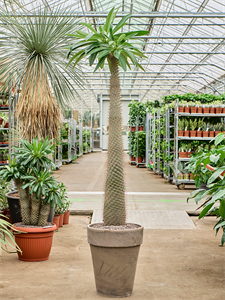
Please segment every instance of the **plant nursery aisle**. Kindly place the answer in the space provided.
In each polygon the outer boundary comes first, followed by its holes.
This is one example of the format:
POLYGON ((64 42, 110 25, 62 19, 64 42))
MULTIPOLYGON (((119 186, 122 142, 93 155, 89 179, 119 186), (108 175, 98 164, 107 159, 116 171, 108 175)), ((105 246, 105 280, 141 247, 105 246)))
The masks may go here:
MULTIPOLYGON (((128 163, 129 156, 124 152, 125 185, 128 213, 128 221, 133 222, 140 222, 147 228, 187 228, 192 228, 193 224, 188 216, 186 212, 193 212, 196 208, 194 201, 186 202, 187 197, 194 187, 194 185, 184 191, 176 189, 176 186, 168 183, 163 179, 146 168, 138 168, 128 163)), ((78 211, 89 211, 94 212, 92 220, 100 223, 102 221, 103 191, 107 156, 107 152, 95 152, 78 158, 75 163, 66 165, 59 170, 55 172, 55 176, 67 186, 69 191, 69 197, 72 203, 70 209, 74 214, 78 211)))

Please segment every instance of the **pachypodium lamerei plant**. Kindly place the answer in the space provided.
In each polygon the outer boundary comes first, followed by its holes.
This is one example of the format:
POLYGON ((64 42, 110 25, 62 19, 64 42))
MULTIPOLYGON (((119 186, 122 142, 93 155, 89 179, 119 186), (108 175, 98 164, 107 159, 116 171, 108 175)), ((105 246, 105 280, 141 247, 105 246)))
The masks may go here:
POLYGON ((43 226, 46 224, 50 209, 55 204, 61 207, 61 195, 59 182, 53 177, 52 172, 55 167, 49 156, 53 154, 53 141, 48 139, 42 140, 39 141, 36 137, 31 143, 25 140, 21 140, 21 147, 14 147, 14 152, 12 153, 13 159, 9 159, 9 165, 3 167, 0 171, 0 177, 4 180, 11 181, 13 179, 20 195, 20 203, 22 220, 25 225, 43 226))
POLYGON ((70 47, 68 57, 75 51, 68 64, 74 63, 74 67, 81 59, 89 57, 90 67, 97 57, 98 62, 94 70, 94 73, 98 68, 102 68, 107 60, 110 70, 110 97, 109 120, 109 129, 108 152, 107 171, 105 187, 104 212, 103 210, 104 225, 123 225, 126 223, 125 194, 123 166, 123 154, 122 133, 121 94, 119 74, 119 65, 125 72, 132 62, 137 67, 142 68, 136 57, 145 58, 144 54, 128 40, 148 34, 148 31, 117 32, 126 24, 126 21, 131 17, 131 13, 125 16, 113 28, 113 23, 116 17, 116 13, 113 7, 108 15, 104 25, 99 25, 97 31, 92 25, 85 23, 81 23, 92 32, 77 31, 73 35, 78 41, 70 47))

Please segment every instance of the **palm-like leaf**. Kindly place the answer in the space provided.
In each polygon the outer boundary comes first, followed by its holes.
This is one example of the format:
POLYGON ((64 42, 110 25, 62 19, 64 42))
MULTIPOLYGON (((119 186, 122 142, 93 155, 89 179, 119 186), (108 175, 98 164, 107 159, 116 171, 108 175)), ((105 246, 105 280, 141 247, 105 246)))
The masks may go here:
MULTIPOLYGON (((117 33, 119 29, 120 29, 124 26, 131 15, 124 16, 114 28, 112 24, 116 16, 116 13, 113 8, 109 13, 104 26, 99 25, 97 32, 90 24, 84 23, 80 23, 92 31, 90 34, 86 32, 79 30, 74 34, 70 34, 70 36, 75 37, 78 41, 69 48, 68 54, 68 58, 72 52, 76 50, 82 48, 72 56, 68 64, 69 66, 73 61, 75 67, 82 58, 88 57, 89 59, 90 66, 93 64, 96 57, 98 58, 98 63, 94 71, 95 72, 99 68, 103 68, 105 60, 109 59, 110 55, 115 56, 118 60, 119 64, 125 72, 127 69, 127 65, 130 69, 129 59, 136 67, 142 68, 138 62, 136 56, 140 58, 145 58, 144 54, 136 47, 132 44, 127 41, 137 36, 147 35, 148 31, 136 31, 124 33, 117 33)), ((110 62, 109 65, 110 68, 110 62)))
POLYGON ((81 72, 77 69, 71 67, 67 68, 65 46, 71 39, 65 35, 73 32, 79 27, 75 18, 67 11, 62 11, 58 10, 50 12, 46 10, 42 11, 38 11, 36 16, 32 18, 30 16, 22 15, 18 18, 9 14, 1 7, 0 12, 1 23, 0 30, 3 35, 7 37, 1 40, 0 55, 0 76, 1 80, 4 84, 0 86, 1 92, 7 91, 12 83, 15 90, 22 89, 17 107, 17 115, 21 122, 23 136, 30 140, 37 135, 40 137, 56 137, 60 120, 60 108, 64 108, 66 103, 67 104, 74 100, 75 89, 74 84, 81 86, 81 72))
POLYGON ((113 24, 116 14, 113 8, 109 13, 104 26, 99 26, 97 30, 87 23, 82 24, 92 31, 89 33, 79 30, 73 35, 78 41, 69 48, 68 57, 73 54, 69 61, 68 65, 74 64, 75 67, 81 59, 88 58, 91 66, 97 57, 98 61, 94 71, 104 66, 106 59, 108 62, 111 74, 110 81, 110 98, 109 121, 109 131, 108 152, 107 173, 105 187, 104 211, 103 213, 105 225, 123 225, 126 221, 125 198, 125 193, 123 173, 123 160, 122 129, 121 103, 120 102, 121 96, 119 76, 119 65, 126 71, 129 68, 131 63, 138 67, 142 68, 137 59, 145 57, 141 51, 128 41, 137 36, 146 35, 148 31, 139 31, 123 33, 117 33, 124 26, 131 15, 124 16, 113 29, 113 24))

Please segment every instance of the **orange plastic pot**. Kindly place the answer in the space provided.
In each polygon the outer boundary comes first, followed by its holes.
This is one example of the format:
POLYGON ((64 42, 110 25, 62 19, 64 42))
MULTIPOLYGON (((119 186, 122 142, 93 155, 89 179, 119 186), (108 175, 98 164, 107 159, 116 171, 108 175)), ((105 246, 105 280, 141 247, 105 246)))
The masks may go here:
POLYGON ((52 223, 52 227, 37 227, 33 228, 25 227, 19 227, 18 223, 13 224, 14 228, 24 233, 20 233, 14 232, 15 237, 15 241, 23 253, 17 251, 19 260, 32 262, 37 261, 41 261, 48 260, 50 253, 52 245, 53 238, 53 234, 56 229, 56 225, 52 223))
POLYGON ((179 106, 179 107, 178 111, 182 113, 183 111, 184 113, 184 107, 183 106, 179 106))
POLYGON ((143 157, 138 157, 138 163, 142 163, 143 161, 143 157))
POLYGON ((62 227, 63 226, 63 222, 64 214, 60 214, 59 225, 59 227, 62 227))
POLYGON ((136 131, 136 127, 135 126, 131 126, 130 129, 132 131, 136 131))
POLYGON ((63 224, 65 225, 69 224, 69 219, 70 211, 66 211, 68 212, 64 212, 63 224))
POLYGON ((139 126, 139 131, 143 131, 144 130, 144 126, 139 126))
POLYGON ((59 227, 60 215, 55 215, 53 219, 53 223, 57 226, 56 230, 58 230, 59 227))

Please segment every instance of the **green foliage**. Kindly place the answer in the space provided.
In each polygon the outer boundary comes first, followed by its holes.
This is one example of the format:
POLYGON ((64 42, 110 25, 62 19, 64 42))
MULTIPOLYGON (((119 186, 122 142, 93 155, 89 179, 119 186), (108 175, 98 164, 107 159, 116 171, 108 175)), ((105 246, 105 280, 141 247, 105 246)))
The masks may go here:
POLYGON ((179 118, 178 121, 178 129, 180 130, 184 130, 185 128, 185 123, 184 122, 185 120, 181 118, 179 118))
POLYGON ((10 190, 10 183, 5 181, 1 181, 0 186, 0 211, 4 210, 4 209, 8 208, 8 204, 7 197, 5 196, 10 190))
POLYGON ((131 17, 131 14, 124 16, 114 28, 113 26, 113 22, 116 16, 117 11, 114 11, 115 8, 112 8, 108 15, 104 26, 102 25, 98 26, 97 31, 92 25, 85 23, 80 23, 91 31, 91 33, 85 32, 86 31, 77 30, 75 34, 69 34, 70 37, 74 37, 79 41, 74 43, 70 48, 68 52, 68 58, 74 51, 76 52, 71 58, 68 64, 69 65, 74 61, 74 68, 80 60, 84 58, 88 58, 90 66, 92 66, 96 58, 98 62, 94 70, 94 72, 99 68, 103 68, 106 60, 108 60, 109 68, 111 68, 110 55, 116 57, 120 66, 126 71, 128 66, 130 70, 130 63, 132 63, 137 67, 143 69, 136 59, 136 56, 140 58, 146 58, 142 52, 132 44, 128 42, 129 40, 142 35, 148 34, 148 31, 141 31, 125 32, 117 33, 119 29, 125 25, 127 20, 131 17), (81 48, 78 52, 77 50, 81 48))
POLYGON ((54 204, 61 205, 61 200, 59 190, 59 182, 53 178, 52 171, 55 167, 49 156, 53 154, 53 149, 52 140, 46 139, 45 140, 41 139, 40 141, 36 138, 30 143, 25 140, 21 140, 21 147, 14 147, 14 151, 12 154, 14 160, 9 160, 9 165, 2 168, 0 172, 0 176, 7 181, 15 180, 16 185, 20 195, 21 212, 23 221, 26 225, 35 225, 44 226, 47 220, 47 216, 43 218, 42 212, 42 207, 45 207, 50 210, 50 205, 52 208, 54 204), (36 213, 35 219, 37 219, 36 224, 32 223, 34 211, 34 205, 38 205, 40 207, 36 213), (23 193, 27 191, 27 194, 23 193))
POLYGON ((161 97, 164 102, 165 103, 169 103, 173 102, 178 99, 180 103, 181 102, 190 102, 194 103, 198 102, 203 104, 212 103, 216 101, 221 101, 222 103, 225 99, 225 95, 223 94, 219 96, 211 94, 196 94, 189 93, 185 94, 182 95, 178 94, 177 94, 165 96, 161 97))
MULTIPOLYGON (((207 163, 215 167, 215 171, 208 171, 209 175, 207 179, 207 184, 208 190, 204 190, 200 189, 195 191, 191 193, 187 200, 194 198, 196 203, 197 204, 206 197, 207 197, 203 204, 199 208, 203 207, 203 209, 199 216, 201 218, 211 213, 215 214, 219 220, 214 227, 217 233, 221 227, 223 231, 221 241, 221 245, 223 245, 225 241, 225 179, 224 175, 220 175, 225 171, 224 163, 225 155, 225 146, 221 144, 224 143, 225 138, 223 133, 219 133, 213 140, 215 144, 214 148, 208 152, 204 152, 196 155, 191 159, 190 164, 189 171, 192 167, 192 172, 198 172, 199 168, 202 163, 205 170, 207 163)), ((200 178, 195 176, 195 180, 202 182, 200 178)), ((197 182, 197 188, 201 185, 197 182)))
POLYGON ((128 152, 129 150, 128 154, 131 156, 134 156, 134 146, 136 142, 135 139, 136 141, 136 137, 135 132, 130 131, 128 134, 128 152))
POLYGON ((5 217, 4 215, 0 214, 0 257, 2 254, 2 250, 6 251, 8 253, 15 253, 18 251, 22 253, 21 250, 14 240, 14 236, 11 230, 15 231, 15 232, 19 233, 19 231, 12 227, 14 226, 4 219, 5 217), (8 250, 8 246, 14 250, 16 251, 14 252, 8 250))
POLYGON ((138 132, 137 131, 136 135, 134 147, 134 156, 137 157, 137 150, 138 152, 138 156, 141 157, 145 157, 146 147, 146 132, 142 131, 138 132), (138 146, 138 148, 136 147, 138 146), (138 145, 137 144, 138 142, 138 145))
POLYGON ((190 129, 194 131, 195 129, 196 131, 197 127, 198 122, 197 118, 193 119, 190 119, 190 129))

